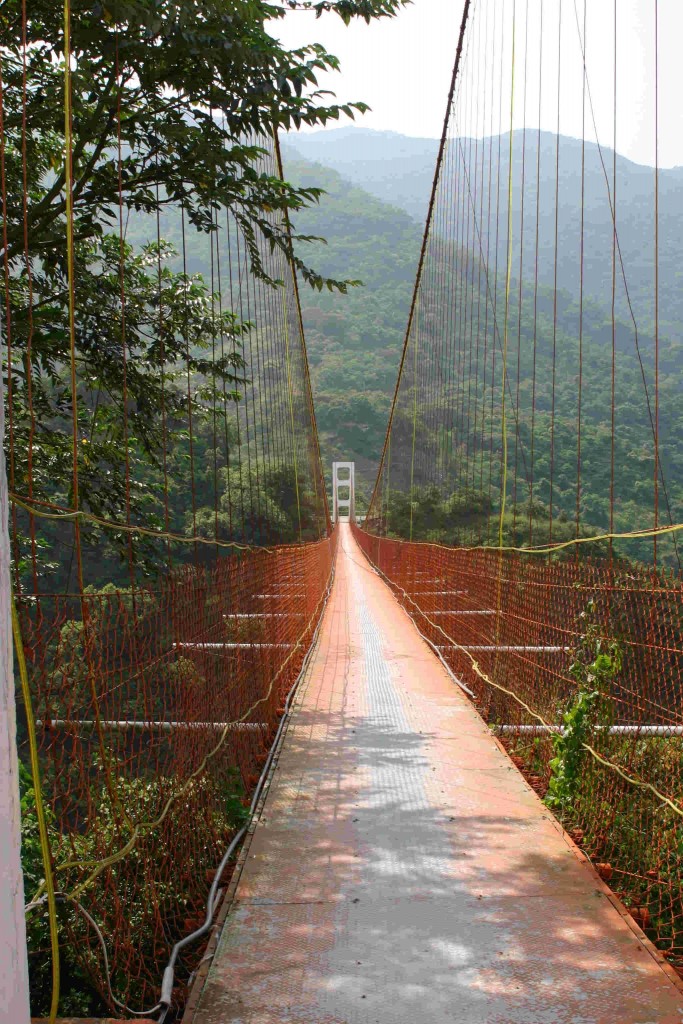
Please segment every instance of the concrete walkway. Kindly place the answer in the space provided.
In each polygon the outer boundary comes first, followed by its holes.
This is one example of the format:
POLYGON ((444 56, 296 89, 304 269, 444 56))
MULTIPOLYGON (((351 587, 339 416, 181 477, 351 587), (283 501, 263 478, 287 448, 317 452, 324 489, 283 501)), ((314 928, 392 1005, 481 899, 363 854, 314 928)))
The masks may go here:
POLYGON ((512 764, 357 547, 344 526, 337 575, 315 655, 308 670, 262 814, 251 841, 231 911, 193 1018, 199 1024, 352 1024, 523 1024, 682 1024, 683 996, 636 928, 618 910, 592 868, 585 864, 512 764))

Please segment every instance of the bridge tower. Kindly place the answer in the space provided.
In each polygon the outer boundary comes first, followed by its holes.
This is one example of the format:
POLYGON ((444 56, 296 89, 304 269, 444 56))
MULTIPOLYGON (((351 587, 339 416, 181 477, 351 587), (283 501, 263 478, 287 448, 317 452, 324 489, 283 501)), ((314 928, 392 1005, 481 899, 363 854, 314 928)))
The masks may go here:
POLYGON ((333 462, 333 521, 353 521, 355 517, 355 462, 333 462))

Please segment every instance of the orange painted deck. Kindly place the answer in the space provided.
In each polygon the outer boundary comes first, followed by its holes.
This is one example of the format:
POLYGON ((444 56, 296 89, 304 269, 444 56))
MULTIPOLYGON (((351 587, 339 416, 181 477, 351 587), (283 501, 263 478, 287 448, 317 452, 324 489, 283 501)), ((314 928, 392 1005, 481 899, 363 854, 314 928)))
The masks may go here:
POLYGON ((356 546, 347 528, 343 527, 336 578, 316 650, 308 668, 262 812, 245 855, 234 902, 192 1019, 197 1024, 356 1024, 682 1024, 683 995, 665 966, 550 816, 356 546))

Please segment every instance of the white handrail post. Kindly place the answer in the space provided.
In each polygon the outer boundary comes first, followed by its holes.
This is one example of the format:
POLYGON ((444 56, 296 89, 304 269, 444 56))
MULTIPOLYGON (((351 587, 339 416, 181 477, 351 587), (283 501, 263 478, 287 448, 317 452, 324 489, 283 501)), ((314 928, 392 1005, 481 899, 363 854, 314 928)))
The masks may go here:
MULTIPOLYGON (((2 386, 0 408, 0 1024, 30 1024, 28 972, 23 878, 21 864, 21 839, 19 786, 11 618, 10 543, 8 513, 8 490, 4 449, 5 420, 4 411, 4 386, 2 386)), ((3 341, 0 328, 0 348, 3 341)))

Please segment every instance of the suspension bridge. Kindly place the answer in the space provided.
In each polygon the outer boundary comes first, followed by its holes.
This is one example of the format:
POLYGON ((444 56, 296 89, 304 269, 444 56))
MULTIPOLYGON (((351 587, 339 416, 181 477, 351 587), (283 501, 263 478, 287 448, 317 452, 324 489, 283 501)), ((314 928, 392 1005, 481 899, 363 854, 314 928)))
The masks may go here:
POLYGON ((444 665, 364 555, 349 526, 342 525, 334 585, 313 656, 296 697, 295 708, 256 827, 244 849, 232 905, 196 1000, 186 1011, 189 1019, 214 1024, 225 1020, 358 1021, 618 1021, 680 1020, 683 995, 633 923, 517 770, 444 665))
MULTIPOLYGON (((5 389, 2 573, 5 875, 0 910, 7 923, 0 970, 3 1021, 124 1018, 186 1023, 463 1021, 469 1024, 671 1024, 683 1022, 683 660, 683 597, 678 546, 683 504, 676 445, 681 407, 675 182, 660 166, 659 96, 679 74, 658 60, 668 7, 654 4, 641 33, 654 80, 641 102, 652 130, 653 162, 636 175, 637 231, 623 217, 617 112, 628 102, 627 58, 618 6, 575 0, 465 0, 424 234, 383 450, 372 492, 349 461, 333 463, 330 509, 320 453, 299 288, 326 284, 301 261, 292 220, 313 195, 289 186, 272 118, 228 103, 230 74, 184 88, 174 68, 149 81, 137 75, 152 34, 175 46, 176 22, 153 27, 133 10, 92 24, 65 4, 63 22, 18 13, 16 45, 2 49, 0 163, 3 222, 5 389), (29 127, 58 94, 44 153, 29 127), (561 134, 569 95, 580 130, 574 139, 561 134)), ((300 117, 297 91, 288 88, 286 118, 300 117)))

